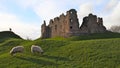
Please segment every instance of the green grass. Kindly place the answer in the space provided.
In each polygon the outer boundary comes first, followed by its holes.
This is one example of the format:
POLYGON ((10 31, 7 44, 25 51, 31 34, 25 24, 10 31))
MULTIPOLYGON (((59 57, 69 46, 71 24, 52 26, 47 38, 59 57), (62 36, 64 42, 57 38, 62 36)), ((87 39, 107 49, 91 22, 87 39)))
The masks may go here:
POLYGON ((0 33, 0 43, 3 42, 8 39, 13 38, 21 39, 22 38, 13 32, 11 31, 3 31, 1 32, 0 33))
POLYGON ((32 41, 28 40, 16 39, 9 39, 1 43, 0 44, 0 68, 120 68, 120 35, 115 33, 116 34, 109 33, 111 34, 94 34, 86 36, 72 37, 67 39, 63 38, 59 38, 43 39, 39 39, 32 41), (45 52, 43 56, 34 54, 33 55, 30 51, 31 44, 32 45, 35 44, 41 46, 45 52), (19 45, 23 45, 25 48, 25 50, 23 54, 18 53, 16 56, 11 56, 9 53, 12 47, 17 46, 19 45))

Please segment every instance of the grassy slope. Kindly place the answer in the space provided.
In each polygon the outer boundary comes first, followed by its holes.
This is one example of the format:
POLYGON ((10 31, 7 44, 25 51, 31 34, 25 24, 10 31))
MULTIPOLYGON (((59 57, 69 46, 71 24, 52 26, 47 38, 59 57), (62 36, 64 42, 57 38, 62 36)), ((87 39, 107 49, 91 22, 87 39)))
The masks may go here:
POLYGON ((116 34, 99 35, 95 34, 97 35, 93 35, 85 37, 73 37, 68 39, 58 38, 42 40, 40 39, 33 41, 24 40, 18 39, 11 39, 7 40, 4 42, 0 44, 0 68, 43 68, 41 67, 46 68, 82 68, 120 68, 120 35, 116 34), (43 56, 38 55, 34 55, 30 53, 30 47, 32 44, 36 44, 41 46, 44 50, 45 52, 43 56), (25 46, 25 50, 23 54, 18 54, 15 56, 14 57, 9 55, 9 52, 12 47, 17 46, 17 45, 21 45, 25 46), (101 37, 103 39, 97 38, 101 36, 101 37), (108 38, 109 35, 109 39, 104 39, 107 38, 108 38), (92 39, 93 40, 88 40, 88 39, 92 39), (95 37, 90 37, 93 36, 95 37), (110 37, 111 35, 111 39, 110 37))
POLYGON ((22 38, 14 33, 15 32, 9 31, 4 31, 0 32, 0 43, 5 41, 6 40, 10 38, 17 38, 21 39, 22 38))

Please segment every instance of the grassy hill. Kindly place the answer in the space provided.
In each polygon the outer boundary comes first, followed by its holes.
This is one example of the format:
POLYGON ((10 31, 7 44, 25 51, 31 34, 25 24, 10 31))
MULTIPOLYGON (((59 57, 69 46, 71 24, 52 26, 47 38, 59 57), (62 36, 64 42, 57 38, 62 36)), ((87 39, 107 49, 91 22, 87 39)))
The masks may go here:
POLYGON ((10 38, 14 38, 21 39, 21 37, 13 32, 11 31, 3 31, 1 32, 0 33, 0 42, 4 42, 6 40, 10 38))
POLYGON ((108 33, 106 34, 94 34, 86 36, 72 37, 67 39, 63 38, 59 38, 45 39, 39 39, 32 41, 28 40, 16 39, 9 39, 1 43, 0 44, 0 68, 120 68, 120 34, 114 33, 108 33), (30 46, 34 44, 39 45, 42 47, 45 52, 43 56, 39 55, 32 54, 30 51, 30 46), (9 53, 12 47, 17 46, 19 45, 23 45, 25 48, 25 50, 23 54, 18 54, 15 56, 11 56, 9 53))

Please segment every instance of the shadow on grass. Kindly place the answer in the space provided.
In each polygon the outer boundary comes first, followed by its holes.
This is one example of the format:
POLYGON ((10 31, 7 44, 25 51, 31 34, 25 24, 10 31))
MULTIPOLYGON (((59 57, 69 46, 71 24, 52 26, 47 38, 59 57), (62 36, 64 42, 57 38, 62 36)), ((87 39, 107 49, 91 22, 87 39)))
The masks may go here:
POLYGON ((57 56, 53 56, 43 55, 43 57, 50 59, 56 60, 59 61, 69 61, 69 58, 62 57, 58 56, 57 58, 57 56))
POLYGON ((53 62, 40 59, 36 58, 26 57, 19 57, 17 56, 16 58, 27 61, 38 64, 47 65, 57 65, 57 64, 53 62))
POLYGON ((98 39, 105 39, 116 38, 120 38, 120 33, 107 32, 105 33, 99 33, 89 34, 77 36, 74 36, 67 39, 68 40, 76 41, 81 40, 85 40, 98 39))

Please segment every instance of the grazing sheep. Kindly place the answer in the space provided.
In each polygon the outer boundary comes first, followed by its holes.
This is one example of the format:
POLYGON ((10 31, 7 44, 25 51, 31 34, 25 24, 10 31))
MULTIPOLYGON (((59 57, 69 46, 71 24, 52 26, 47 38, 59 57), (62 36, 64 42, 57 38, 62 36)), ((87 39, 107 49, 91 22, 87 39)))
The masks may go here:
POLYGON ((13 55, 17 53, 23 53, 24 49, 24 47, 22 46, 15 46, 17 47, 13 47, 10 52, 11 55, 13 55))
POLYGON ((31 48, 31 52, 34 53, 38 53, 43 54, 43 51, 41 47, 40 46, 32 45, 31 48))

